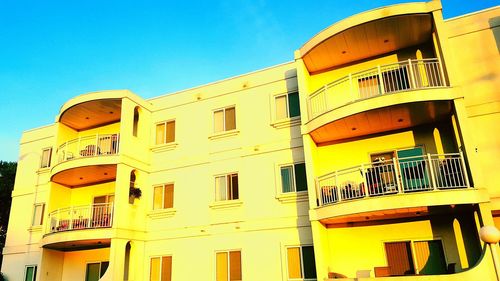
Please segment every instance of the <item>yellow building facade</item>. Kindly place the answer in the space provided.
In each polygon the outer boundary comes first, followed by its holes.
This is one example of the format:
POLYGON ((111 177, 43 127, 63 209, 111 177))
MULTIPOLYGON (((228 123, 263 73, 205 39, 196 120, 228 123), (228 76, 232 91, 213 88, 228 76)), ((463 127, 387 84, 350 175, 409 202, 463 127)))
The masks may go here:
POLYGON ((78 96, 63 104, 53 124, 23 133, 2 270, 8 280, 314 280, 348 279, 353 280, 497 280, 492 253, 479 238, 479 228, 489 225, 500 227, 500 176, 495 171, 495 159, 500 158, 500 137, 494 132, 500 122, 500 7, 496 7, 443 21, 440 1, 387 6, 349 17, 318 33, 296 51, 294 61, 206 85, 146 100, 127 90, 103 91, 78 96))

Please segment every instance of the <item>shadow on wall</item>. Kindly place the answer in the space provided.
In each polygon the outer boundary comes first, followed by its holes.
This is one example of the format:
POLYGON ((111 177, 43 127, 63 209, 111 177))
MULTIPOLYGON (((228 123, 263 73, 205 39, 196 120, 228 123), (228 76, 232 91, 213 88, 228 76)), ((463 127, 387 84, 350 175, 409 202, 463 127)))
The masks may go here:
POLYGON ((490 19, 489 20, 489 24, 492 31, 493 35, 494 36, 498 52, 500 53, 500 17, 495 17, 490 19))

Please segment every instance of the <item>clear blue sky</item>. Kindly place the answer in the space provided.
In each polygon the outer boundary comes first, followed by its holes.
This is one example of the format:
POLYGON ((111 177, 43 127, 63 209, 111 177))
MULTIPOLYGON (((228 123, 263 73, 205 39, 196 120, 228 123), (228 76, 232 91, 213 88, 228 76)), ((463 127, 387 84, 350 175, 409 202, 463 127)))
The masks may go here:
MULTIPOLYGON (((17 161, 19 140, 23 131, 52 123, 61 105, 70 98, 86 92, 109 89, 129 89, 142 97, 147 98, 226 78, 281 63, 293 60, 293 52, 315 34, 337 21, 354 14, 378 7, 406 1, 385 0, 381 1, 323 0, 307 1, 233 0, 213 1, 114 1, 92 0, 78 1, 0 0, 0 113, 3 125, 0 131, 0 160, 17 161)), ((497 5, 500 0, 472 0, 466 1, 442 0, 444 17, 448 18, 497 5)))

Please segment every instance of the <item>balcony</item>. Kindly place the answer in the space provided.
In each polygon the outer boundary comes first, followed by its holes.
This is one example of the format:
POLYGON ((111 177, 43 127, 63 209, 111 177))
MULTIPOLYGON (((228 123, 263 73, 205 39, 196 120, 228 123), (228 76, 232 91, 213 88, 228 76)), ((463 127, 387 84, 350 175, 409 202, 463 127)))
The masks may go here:
POLYGON ((113 223, 113 203, 104 203, 100 204, 95 204, 83 206, 75 206, 59 209, 54 211, 49 214, 49 223, 45 232, 47 234, 65 231, 76 230, 103 228, 110 227, 113 223))
POLYGON ((114 155, 118 154, 119 150, 119 134, 101 134, 103 135, 95 134, 97 135, 86 136, 71 140, 66 142, 59 146, 57 151, 57 155, 58 163, 64 162, 66 161, 84 157, 96 157, 101 156, 114 155))
POLYGON ((441 63, 437 58, 432 59, 410 60, 403 61, 391 64, 383 65, 347 75, 328 84, 312 93, 307 99, 308 117, 310 121, 323 114, 341 107, 348 104, 359 101, 384 95, 424 89, 428 89, 443 88, 448 86, 446 81, 441 63))
POLYGON ((461 153, 450 153, 448 154, 430 154, 419 156, 377 161, 373 163, 363 164, 353 167, 336 171, 317 178, 318 186, 319 207, 357 199, 363 199, 371 197, 378 197, 391 196, 397 194, 406 194, 425 191, 436 191, 450 189, 458 189, 470 187, 463 157, 461 153))

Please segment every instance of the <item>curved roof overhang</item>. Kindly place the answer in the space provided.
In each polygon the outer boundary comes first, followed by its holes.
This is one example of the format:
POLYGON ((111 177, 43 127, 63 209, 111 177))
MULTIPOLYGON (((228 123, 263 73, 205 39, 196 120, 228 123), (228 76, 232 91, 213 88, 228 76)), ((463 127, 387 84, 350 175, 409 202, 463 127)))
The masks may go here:
POLYGON ((404 48, 421 44, 430 39, 432 35, 433 25, 432 12, 441 9, 441 5, 437 0, 432 2, 412 3, 389 6, 365 12, 345 19, 325 29, 313 37, 300 48, 296 54, 296 58, 301 58, 310 73, 321 72, 354 62, 392 52, 404 48))

